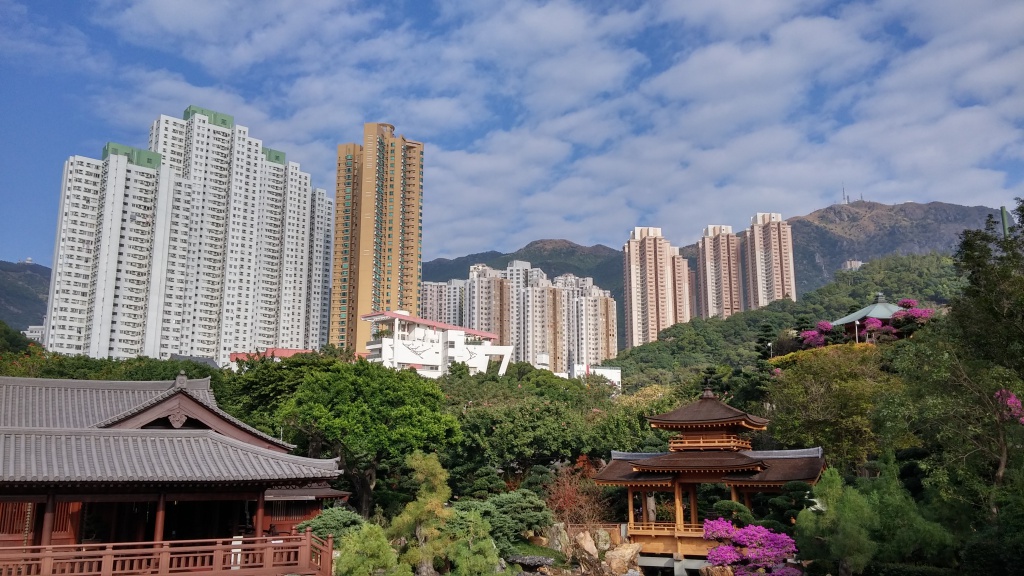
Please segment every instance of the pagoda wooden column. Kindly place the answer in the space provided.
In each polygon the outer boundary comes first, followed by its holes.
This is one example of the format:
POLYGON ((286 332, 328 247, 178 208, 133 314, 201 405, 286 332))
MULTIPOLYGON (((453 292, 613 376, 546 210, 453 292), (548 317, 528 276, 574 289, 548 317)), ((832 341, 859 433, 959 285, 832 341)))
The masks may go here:
POLYGON ((689 494, 690 498, 690 516, 691 524, 696 525, 698 524, 697 501, 697 485, 695 484, 690 485, 690 490, 689 494))
POLYGON ((628 497, 628 522, 631 527, 635 523, 634 517, 635 495, 634 491, 632 487, 627 487, 628 497))
POLYGON ((263 525, 265 513, 265 495, 264 497, 265 490, 261 490, 258 495, 256 513, 254 523, 254 534, 257 538, 263 535, 263 525))
POLYGON ((54 494, 48 494, 45 503, 43 521, 41 529, 40 541, 40 545, 45 546, 49 546, 52 541, 52 536, 54 524, 56 503, 54 494))
POLYGON ((682 486, 680 482, 676 481, 674 484, 675 522, 677 529, 685 524, 683 516, 684 510, 682 499, 683 495, 682 490, 682 486))
POLYGON ((737 489, 735 486, 730 486, 731 497, 731 501, 735 502, 739 502, 739 497, 737 489))
POLYGON ((647 506, 647 491, 641 491, 641 521, 645 523, 649 521, 647 506))
POLYGON ((752 509, 752 505, 750 491, 748 490, 749 491, 745 491, 743 495, 744 499, 744 504, 748 509, 752 509))
POLYGON ((162 492, 159 495, 156 508, 153 541, 158 542, 163 541, 164 537, 164 532, 166 513, 166 494, 162 492))

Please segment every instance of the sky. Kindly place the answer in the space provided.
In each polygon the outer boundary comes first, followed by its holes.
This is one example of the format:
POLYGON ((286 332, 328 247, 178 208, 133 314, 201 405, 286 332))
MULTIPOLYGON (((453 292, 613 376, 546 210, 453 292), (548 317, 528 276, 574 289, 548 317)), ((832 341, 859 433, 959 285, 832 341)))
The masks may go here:
POLYGON ((283 151, 333 195, 336 144, 361 140, 363 122, 388 122, 402 135, 425 143, 424 260, 491 250, 511 252, 534 240, 556 238, 620 248, 634 226, 658 226, 675 245, 693 243, 709 223, 744 228, 758 211, 800 216, 850 197, 887 203, 938 201, 998 207, 1024 195, 1024 2, 1017 0, 886 0, 835 2, 812 0, 383 0, 377 1, 281 0, 0 0, 0 260, 51 263, 63 162, 71 155, 98 157, 107 141, 145 148, 151 121, 196 105, 232 115, 267 147, 283 151))

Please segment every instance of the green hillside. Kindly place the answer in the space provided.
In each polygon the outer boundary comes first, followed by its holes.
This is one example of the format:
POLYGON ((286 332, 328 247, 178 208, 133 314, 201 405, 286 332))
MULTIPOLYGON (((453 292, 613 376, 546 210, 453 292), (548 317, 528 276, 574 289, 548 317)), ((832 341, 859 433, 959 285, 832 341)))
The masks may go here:
POLYGON ((0 261, 0 320, 16 330, 25 330, 29 325, 41 325, 46 312, 51 270, 45 266, 29 263, 16 263, 0 261))

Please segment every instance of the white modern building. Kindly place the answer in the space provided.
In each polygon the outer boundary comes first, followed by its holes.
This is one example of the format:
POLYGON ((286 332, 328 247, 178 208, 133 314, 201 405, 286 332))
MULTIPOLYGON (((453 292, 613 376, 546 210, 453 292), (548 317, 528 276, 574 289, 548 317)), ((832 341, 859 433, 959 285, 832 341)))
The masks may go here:
POLYGON ((162 115, 151 125, 148 151, 109 143, 98 160, 74 155, 65 165, 48 314, 47 348, 56 352, 118 358, 142 355, 165 358, 173 354, 213 359, 226 366, 231 352, 283 348, 318 348, 324 340, 330 261, 330 234, 333 206, 323 190, 312 188, 309 175, 278 151, 267 148, 230 116, 190 105, 181 119, 162 115))
POLYGON ((401 369, 412 368, 425 377, 437 378, 448 372, 452 363, 460 362, 468 365, 470 374, 485 372, 491 359, 499 362, 498 374, 503 375, 507 369, 512 353, 511 346, 497 346, 498 334, 475 330, 412 316, 407 311, 385 311, 363 315, 361 319, 372 324, 371 334, 375 337, 367 343, 367 360, 381 363, 390 368, 401 369))

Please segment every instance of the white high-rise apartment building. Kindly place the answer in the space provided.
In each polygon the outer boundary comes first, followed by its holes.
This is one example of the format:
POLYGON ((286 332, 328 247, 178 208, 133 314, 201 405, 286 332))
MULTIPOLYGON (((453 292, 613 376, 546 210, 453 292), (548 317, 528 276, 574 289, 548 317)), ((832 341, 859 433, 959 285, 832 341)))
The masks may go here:
POLYGON ((578 364, 595 365, 617 354, 615 302, 607 291, 598 289, 590 278, 578 278, 567 273, 550 281, 542 270, 532 267, 529 262, 511 261, 505 271, 498 271, 481 264, 472 266, 465 290, 466 325, 473 329, 489 331, 500 335, 500 343, 513 346, 513 361, 523 361, 557 372, 568 372, 571 366, 578 364))
POLYGON ((757 213, 751 220, 751 225, 742 238, 742 252, 745 276, 745 299, 746 309, 751 310, 764 306, 773 301, 787 298, 796 301, 796 289, 791 228, 779 213, 757 213))
POLYGON ((691 291, 688 261, 680 255, 679 248, 671 246, 668 240, 663 237, 661 228, 651 227, 637 227, 632 231, 629 240, 623 245, 624 265, 624 297, 625 301, 626 345, 632 347, 657 340, 659 332, 678 323, 690 322, 691 314, 691 291))
POLYGON ((191 105, 181 119, 161 115, 151 127, 148 151, 109 144, 100 161, 74 156, 66 162, 51 288, 48 346, 52 351, 118 358, 144 355, 165 358, 172 354, 212 358, 226 366, 231 352, 251 352, 271 348, 317 348, 324 340, 329 274, 330 233, 333 207, 324 190, 311 188, 309 175, 282 153, 265 147, 229 116, 191 105))
POLYGON ((421 294, 420 298, 421 314, 422 319, 449 324, 455 326, 464 326, 465 320, 464 307, 467 279, 453 279, 446 282, 435 282, 425 281, 421 283, 421 294))

